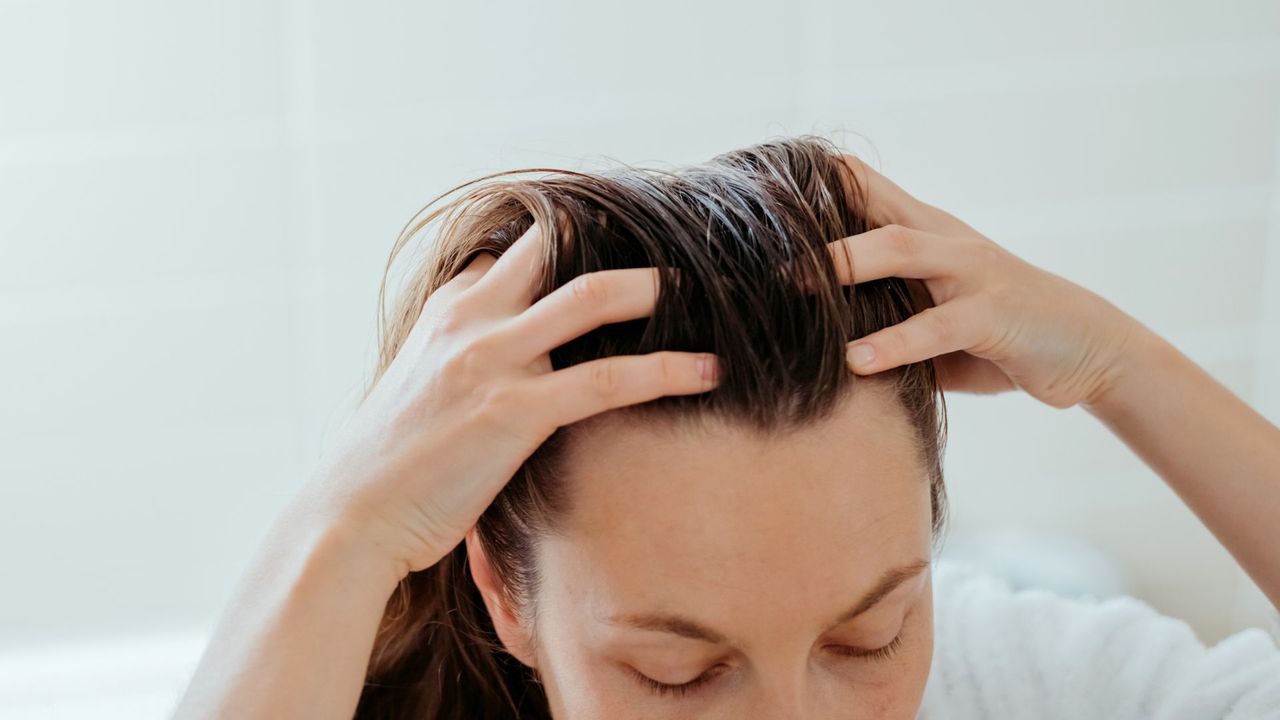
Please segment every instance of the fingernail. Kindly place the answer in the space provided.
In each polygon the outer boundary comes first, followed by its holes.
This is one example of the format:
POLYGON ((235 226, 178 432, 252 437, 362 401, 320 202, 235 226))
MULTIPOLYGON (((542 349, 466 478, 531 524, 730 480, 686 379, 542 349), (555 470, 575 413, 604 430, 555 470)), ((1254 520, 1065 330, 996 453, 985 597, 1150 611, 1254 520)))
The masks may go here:
POLYGON ((870 365, 875 359, 875 352, 873 347, 867 343, 857 343, 850 348, 847 354, 848 360, 856 367, 865 367, 870 365))
POLYGON ((705 356, 697 360, 697 368, 701 377, 706 380, 715 380, 717 373, 717 364, 715 356, 705 356))

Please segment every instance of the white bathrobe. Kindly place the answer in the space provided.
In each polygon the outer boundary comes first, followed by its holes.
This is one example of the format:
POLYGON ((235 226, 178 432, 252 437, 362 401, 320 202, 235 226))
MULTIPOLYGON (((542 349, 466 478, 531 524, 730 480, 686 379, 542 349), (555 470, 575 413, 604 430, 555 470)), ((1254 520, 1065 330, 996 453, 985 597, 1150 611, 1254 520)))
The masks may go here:
POLYGON ((1129 597, 1099 601, 1066 599, 1042 590, 1011 590, 1007 583, 964 566, 939 561, 934 568, 935 618, 935 656, 919 718, 923 720, 1097 720, 1110 719, 1201 720, 1227 718, 1231 720, 1280 719, 1280 651, 1273 636, 1261 629, 1244 630, 1207 648, 1185 622, 1162 615, 1144 603, 1129 597))

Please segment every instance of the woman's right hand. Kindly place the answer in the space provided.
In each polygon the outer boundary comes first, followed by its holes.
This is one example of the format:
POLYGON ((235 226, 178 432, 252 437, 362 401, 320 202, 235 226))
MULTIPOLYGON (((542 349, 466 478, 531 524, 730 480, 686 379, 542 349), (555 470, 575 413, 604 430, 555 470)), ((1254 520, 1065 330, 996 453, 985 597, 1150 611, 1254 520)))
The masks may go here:
POLYGON ((407 339, 362 405, 336 438, 304 498, 322 513, 323 520, 364 543, 400 577, 434 564, 456 546, 528 456, 558 428, 604 411, 669 395, 702 393, 715 386, 716 358, 712 354, 666 351, 646 355, 609 357, 553 371, 548 351, 598 326, 651 315, 657 297, 658 277, 654 268, 611 270, 580 275, 535 303, 531 302, 544 252, 544 237, 535 223, 500 259, 484 253, 429 297, 407 339))

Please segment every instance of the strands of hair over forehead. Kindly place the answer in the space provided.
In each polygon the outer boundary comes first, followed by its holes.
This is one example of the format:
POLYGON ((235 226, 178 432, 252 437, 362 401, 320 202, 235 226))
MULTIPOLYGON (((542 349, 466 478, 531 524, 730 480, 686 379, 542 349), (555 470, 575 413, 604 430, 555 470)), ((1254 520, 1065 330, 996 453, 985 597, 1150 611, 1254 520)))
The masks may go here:
MULTIPOLYGON (((539 299, 579 275, 600 270, 657 267, 661 287, 652 317, 602 326, 551 351, 554 369, 606 356, 672 350, 713 352, 720 357, 720 383, 702 395, 665 397, 618 411, 662 418, 716 416, 766 432, 794 431, 827 416, 860 383, 892 387, 918 437, 919 454, 931 485, 935 536, 942 530, 945 503, 941 467, 946 411, 932 362, 915 363, 867 378, 852 375, 843 361, 847 342, 905 320, 919 310, 907 281, 896 277, 842 287, 827 243, 870 229, 865 195, 836 146, 818 137, 778 140, 721 155, 707 163, 673 172, 621 167, 599 174, 543 169, 499 173, 454 189, 407 226, 393 249, 389 269, 414 240, 429 240, 413 258, 396 301, 382 314, 379 377, 398 352, 429 296, 481 253, 502 254, 535 223, 544 236, 545 254, 533 297, 539 299)), ((436 565, 408 577, 388 604, 357 715, 362 718, 550 717, 538 677, 502 651, 468 571, 464 544, 436 565)), ((514 607, 524 607, 536 593, 538 576, 532 550, 539 532, 551 526, 565 502, 556 480, 557 461, 572 428, 561 429, 528 459, 477 524, 477 534, 514 607)))

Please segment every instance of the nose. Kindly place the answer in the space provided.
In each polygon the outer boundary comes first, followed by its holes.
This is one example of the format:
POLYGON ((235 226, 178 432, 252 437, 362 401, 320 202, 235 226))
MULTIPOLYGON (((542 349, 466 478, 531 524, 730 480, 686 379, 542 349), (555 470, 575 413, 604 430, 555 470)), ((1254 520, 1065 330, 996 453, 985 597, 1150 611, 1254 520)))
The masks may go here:
POLYGON ((811 688, 807 688, 807 679, 804 673, 797 674, 776 674, 763 683, 756 705, 756 712, 751 716, 762 720, 812 720, 806 700, 811 696, 811 688))

